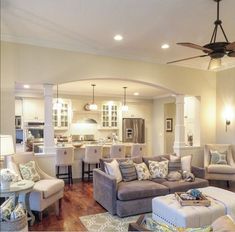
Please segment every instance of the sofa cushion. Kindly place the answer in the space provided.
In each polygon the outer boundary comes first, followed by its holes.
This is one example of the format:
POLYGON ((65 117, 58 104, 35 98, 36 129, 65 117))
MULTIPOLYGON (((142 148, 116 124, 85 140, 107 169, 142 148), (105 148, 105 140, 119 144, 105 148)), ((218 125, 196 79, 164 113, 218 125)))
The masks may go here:
MULTIPOLYGON (((116 159, 119 163, 124 161, 131 160, 135 163, 141 163, 143 162, 142 157, 135 157, 131 158, 116 158, 116 159)), ((105 162, 109 163, 113 161, 113 159, 111 158, 103 158, 105 159, 100 159, 100 168, 104 173, 105 171, 105 167, 104 162, 105 162)))
POLYGON ((64 188, 64 182, 63 180, 55 179, 44 179, 46 180, 41 180, 35 183, 34 188, 33 186, 33 191, 41 192, 43 193, 43 197, 44 199, 47 198, 60 191, 64 188))
POLYGON ((144 157, 143 156, 143 160, 148 167, 149 167, 149 161, 155 161, 159 162, 167 159, 168 161, 170 159, 170 155, 157 155, 159 156, 144 157))
POLYGON ((222 152, 224 153, 212 150, 210 150, 211 157, 210 162, 210 164, 221 164, 228 165, 227 158, 227 151, 222 152))
POLYGON ((226 165, 220 164, 212 164, 207 167, 208 173, 214 173, 229 174, 235 174, 235 166, 226 165))
POLYGON ((208 185, 208 181, 204 179, 197 178, 196 177, 194 182, 175 181, 174 182, 170 181, 166 181, 161 184, 169 188, 170 193, 178 192, 182 192, 186 191, 190 189, 197 188, 207 187, 208 185))
POLYGON ((152 178, 166 178, 166 177, 168 173, 168 165, 169 161, 168 160, 164 161, 156 162, 158 161, 151 161, 150 159, 149 164, 149 170, 152 178))
POLYGON ((124 161, 119 163, 120 173, 121 171, 123 181, 128 181, 126 182, 130 181, 135 180, 137 179, 137 175, 135 166, 132 160, 127 160, 129 161, 124 161))
POLYGON ((118 185, 117 196, 119 200, 123 200, 123 201, 139 199, 150 197, 154 197, 156 196, 168 194, 169 192, 168 188, 160 184, 158 184, 152 181, 147 180, 143 181, 134 180, 136 181, 126 182, 120 182, 118 185))

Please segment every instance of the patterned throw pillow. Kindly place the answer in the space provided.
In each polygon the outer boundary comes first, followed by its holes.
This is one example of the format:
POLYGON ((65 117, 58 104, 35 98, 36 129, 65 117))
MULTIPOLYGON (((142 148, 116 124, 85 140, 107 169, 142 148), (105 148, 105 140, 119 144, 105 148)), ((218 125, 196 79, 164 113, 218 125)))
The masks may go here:
POLYGON ((223 153, 221 152, 210 150, 211 156, 210 164, 223 164, 227 165, 228 164, 227 159, 227 151, 223 152, 223 153))
POLYGON ((108 163, 109 162, 104 162, 105 166, 105 172, 110 175, 116 178, 117 183, 121 182, 122 180, 122 176, 119 168, 119 164, 115 158, 112 162, 108 163))
POLYGON ((27 163, 23 164, 19 164, 20 171, 23 178, 23 179, 28 180, 34 181, 35 182, 40 180, 40 177, 36 170, 35 165, 35 161, 30 161, 27 163))
POLYGON ((150 179, 151 176, 149 171, 148 168, 145 163, 136 164, 136 163, 134 164, 135 166, 138 178, 138 180, 146 180, 150 179))
POLYGON ((124 161, 119 163, 119 167, 121 172, 123 181, 127 182, 130 181, 135 180, 137 179, 137 175, 135 166, 133 161, 131 160, 127 160, 129 161, 124 161))
POLYGON ((152 178, 166 178, 168 174, 168 162, 170 161, 166 160, 168 161, 163 161, 159 162, 155 161, 149 161, 149 170, 152 178))
POLYGON ((24 216, 25 215, 25 211, 22 203, 18 203, 15 208, 11 214, 11 220, 15 220, 24 216))
POLYGON ((1 221, 6 221, 10 220, 10 216, 14 208, 14 197, 11 197, 7 199, 0 207, 0 217, 1 221))
POLYGON ((174 155, 170 155, 169 166, 168 164, 169 172, 181 171, 181 157, 174 155))

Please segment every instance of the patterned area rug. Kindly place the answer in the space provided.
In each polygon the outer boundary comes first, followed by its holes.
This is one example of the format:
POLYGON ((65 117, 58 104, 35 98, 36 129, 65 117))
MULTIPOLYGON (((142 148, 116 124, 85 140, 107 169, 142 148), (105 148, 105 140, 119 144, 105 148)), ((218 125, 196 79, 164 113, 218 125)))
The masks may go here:
MULTIPOLYGON (((80 217, 80 219, 83 224, 87 229, 90 232, 127 232, 129 223, 137 221, 140 215, 123 218, 119 218, 118 216, 114 216, 106 212, 107 213, 102 213, 93 215, 85 216, 80 217)), ((150 213, 146 215, 150 217, 151 217, 151 213, 150 213)))

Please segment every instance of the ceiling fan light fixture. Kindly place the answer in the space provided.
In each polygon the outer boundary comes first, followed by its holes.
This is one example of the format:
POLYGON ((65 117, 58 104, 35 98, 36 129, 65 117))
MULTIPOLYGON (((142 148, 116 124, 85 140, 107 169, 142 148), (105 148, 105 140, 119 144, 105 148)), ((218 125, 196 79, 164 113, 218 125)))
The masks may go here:
POLYGON ((212 57, 209 63, 208 69, 211 70, 215 70, 221 67, 221 62, 222 64, 221 58, 218 58, 214 59, 212 57))

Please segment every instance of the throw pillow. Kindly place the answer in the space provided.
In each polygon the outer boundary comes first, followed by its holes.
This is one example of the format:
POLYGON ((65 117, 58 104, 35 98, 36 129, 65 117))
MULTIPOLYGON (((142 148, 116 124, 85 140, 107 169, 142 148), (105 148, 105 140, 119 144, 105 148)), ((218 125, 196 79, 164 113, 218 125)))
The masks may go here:
POLYGON ((103 162, 105 163, 105 167, 106 173, 116 178, 117 183, 121 182, 122 180, 122 176, 119 168, 119 164, 115 158, 112 162, 108 163, 109 162, 103 162))
POLYGON ((182 179, 182 176, 180 172, 178 171, 173 171, 169 172, 169 173, 166 178, 168 181, 178 181, 182 179))
POLYGON ((150 179, 151 176, 149 171, 145 163, 136 164, 135 162, 134 166, 135 164, 136 172, 137 172, 138 180, 146 180, 150 179))
POLYGON ((221 152, 210 150, 211 155, 210 164, 223 164, 227 165, 228 164, 227 159, 227 151, 223 152, 223 153, 221 152))
POLYGON ((11 216, 11 220, 15 220, 24 216, 25 215, 25 211, 22 203, 18 203, 13 211, 12 210, 11 216))
POLYGON ((169 172, 176 171, 181 171, 181 157, 174 155, 170 155, 169 166, 169 172))
POLYGON ((19 164, 20 171, 23 178, 23 179, 28 180, 34 181, 35 182, 40 180, 40 177, 36 170, 35 163, 35 161, 30 161, 27 163, 23 164, 19 164))
POLYGON ((132 160, 127 160, 129 161, 124 161, 119 163, 119 166, 121 173, 123 181, 127 182, 130 181, 135 180, 137 179, 137 175, 134 163, 132 160))
POLYGON ((10 216, 12 211, 13 211, 14 207, 14 197, 11 197, 7 199, 0 207, 0 217, 1 221, 6 221, 10 220, 10 216))
POLYGON ((166 178, 166 177, 168 173, 168 162, 170 161, 166 160, 168 161, 163 161, 159 162, 155 161, 149 161, 149 170, 152 178, 166 178))
POLYGON ((191 171, 191 165, 192 159, 192 155, 187 155, 189 156, 185 156, 181 158, 181 165, 182 171, 192 172, 191 171))

